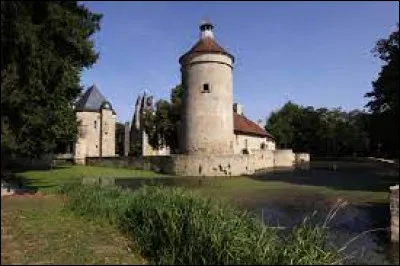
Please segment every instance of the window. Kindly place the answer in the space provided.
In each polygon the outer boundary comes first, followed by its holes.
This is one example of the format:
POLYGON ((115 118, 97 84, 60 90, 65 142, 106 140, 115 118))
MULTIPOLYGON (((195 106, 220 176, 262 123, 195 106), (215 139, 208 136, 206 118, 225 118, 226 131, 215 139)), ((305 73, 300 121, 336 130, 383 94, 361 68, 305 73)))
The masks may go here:
POLYGON ((209 93, 210 91, 210 85, 208 83, 204 83, 206 84, 203 84, 202 92, 205 93, 209 93))
POLYGON ((97 127, 97 121, 95 119, 94 124, 94 129, 98 128, 97 127))

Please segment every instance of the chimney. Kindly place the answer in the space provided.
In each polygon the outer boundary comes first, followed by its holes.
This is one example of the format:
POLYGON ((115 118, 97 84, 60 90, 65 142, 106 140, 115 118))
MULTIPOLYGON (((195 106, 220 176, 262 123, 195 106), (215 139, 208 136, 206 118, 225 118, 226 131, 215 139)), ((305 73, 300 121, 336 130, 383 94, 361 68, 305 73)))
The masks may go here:
POLYGON ((209 21, 208 19, 204 19, 201 23, 200 27, 200 39, 209 38, 213 39, 214 37, 213 31, 212 31, 214 27, 209 21))
POLYGON ((238 103, 234 103, 233 108, 234 112, 240 115, 243 115, 243 107, 242 105, 238 103))

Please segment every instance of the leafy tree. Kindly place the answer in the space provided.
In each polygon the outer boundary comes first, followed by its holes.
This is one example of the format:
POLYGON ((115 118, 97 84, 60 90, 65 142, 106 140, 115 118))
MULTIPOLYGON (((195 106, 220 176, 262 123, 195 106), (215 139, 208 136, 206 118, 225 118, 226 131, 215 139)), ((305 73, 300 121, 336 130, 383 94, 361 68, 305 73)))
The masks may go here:
POLYGON ((374 54, 381 59, 384 63, 377 79, 372 82, 373 90, 365 94, 365 96, 371 99, 366 105, 373 114, 373 120, 372 118, 373 127, 381 129, 372 133, 377 139, 374 144, 378 146, 382 144, 385 152, 389 155, 393 155, 398 156, 399 134, 399 64, 399 24, 397 24, 397 30, 391 33, 388 38, 377 41, 375 48, 373 50, 374 54))
POLYGON ((299 106, 289 101, 289 102, 284 105, 280 110, 276 112, 272 112, 267 121, 267 125, 266 125, 265 129, 269 132, 275 137, 276 143, 279 147, 288 148, 292 146, 294 137, 294 130, 293 123, 296 118, 300 115, 299 110, 300 112, 299 106))
POLYGON ((180 84, 171 90, 170 100, 171 102, 164 100, 159 100, 156 104, 156 111, 153 113, 146 113, 144 117, 144 124, 145 130, 149 137, 149 144, 154 148, 159 148, 163 146, 168 146, 173 153, 178 150, 178 137, 179 127, 181 116, 182 106, 183 88, 180 84))
POLYGON ((300 106, 289 101, 280 109, 272 113, 267 122, 266 130, 275 136, 278 146, 285 148, 291 148, 296 152, 308 152, 314 155, 327 156, 325 155, 338 156, 364 154, 368 153, 370 139, 367 130, 367 123, 368 119, 367 114, 356 110, 347 113, 342 111, 338 108, 330 110, 323 108, 315 109, 310 106, 306 107, 300 106))
POLYGON ((83 69, 91 67, 97 61, 98 55, 94 50, 94 43, 90 38, 100 27, 101 15, 91 12, 83 5, 75 1, 1 1, 1 132, 2 136, 1 147, 2 153, 12 153, 25 156, 36 157, 53 151, 57 143, 69 143, 76 139, 77 129, 76 120, 72 105, 81 90, 80 84, 80 74, 83 69))
POLYGON ((125 124, 118 122, 116 122, 115 129, 115 146, 116 150, 115 152, 121 156, 125 155, 124 154, 124 150, 125 134, 125 124))

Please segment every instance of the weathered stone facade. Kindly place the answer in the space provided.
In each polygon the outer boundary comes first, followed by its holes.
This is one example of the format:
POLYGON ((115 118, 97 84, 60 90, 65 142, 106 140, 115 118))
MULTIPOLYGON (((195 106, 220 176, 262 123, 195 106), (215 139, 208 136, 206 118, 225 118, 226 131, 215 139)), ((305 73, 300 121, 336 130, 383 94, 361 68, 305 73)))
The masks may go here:
POLYGON ((233 154, 233 118, 232 114, 233 98, 232 69, 233 61, 231 57, 221 54, 201 54, 182 61, 182 84, 184 88, 183 111, 182 123, 183 137, 180 145, 182 154, 233 154))
POLYGON ((394 186, 390 187, 390 204, 391 220, 390 229, 392 243, 393 242, 399 243, 399 185, 394 186))
POLYGON ((234 141, 234 154, 243 154, 245 149, 246 150, 251 154, 255 152, 257 152, 261 150, 275 150, 275 142, 264 137, 255 136, 240 134, 235 134, 234 141))
POLYGON ((116 156, 115 155, 115 130, 116 118, 112 110, 106 109, 102 109, 100 113, 100 118, 101 124, 99 144, 100 144, 100 157, 116 156))
POLYGON ((75 111, 78 124, 78 137, 74 149, 74 162, 78 164, 85 164, 85 157, 106 157, 115 156, 115 132, 116 116, 111 106, 100 93, 96 87, 92 85, 77 103, 76 112, 75 111))
POLYGON ((275 150, 274 153, 274 166, 279 167, 294 167, 295 165, 295 155, 291 149, 284 149, 282 150, 275 150))
POLYGON ((121 167, 137 169, 154 170, 166 174, 171 174, 183 176, 232 176, 249 175, 254 174, 257 170, 268 169, 275 167, 284 167, 291 168, 295 166, 293 158, 296 157, 291 150, 285 150, 284 154, 280 151, 278 156, 279 160, 276 160, 276 151, 269 150, 265 151, 259 151, 252 154, 218 155, 185 155, 181 154, 166 156, 125 157, 121 158, 86 158, 87 165, 91 165, 117 167, 121 167))

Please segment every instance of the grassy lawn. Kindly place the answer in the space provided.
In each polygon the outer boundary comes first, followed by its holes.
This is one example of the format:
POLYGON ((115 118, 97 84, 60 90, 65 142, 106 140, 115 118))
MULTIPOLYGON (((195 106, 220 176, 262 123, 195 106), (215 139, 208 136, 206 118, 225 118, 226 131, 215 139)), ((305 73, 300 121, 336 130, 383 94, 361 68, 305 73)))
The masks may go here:
MULTIPOLYGON (((286 201, 297 204, 307 200, 316 201, 320 199, 335 201, 338 197, 353 203, 388 203, 389 186, 399 182, 398 169, 374 163, 361 163, 337 162, 337 170, 329 170, 330 162, 316 162, 311 171, 301 172, 294 171, 268 172, 246 177, 173 177, 148 171, 104 167, 84 166, 61 166, 51 170, 16 172, 19 177, 23 178, 27 185, 41 190, 71 181, 79 182, 84 177, 114 177, 129 185, 129 181, 138 184, 143 181, 186 186, 202 195, 217 197, 252 207, 267 202, 282 202, 286 201)), ((62 210, 62 200, 54 196, 28 197, 12 197, 2 199, 2 247, 1 264, 10 264, 142 264, 143 260, 128 249, 128 241, 114 229, 107 225, 85 221, 62 210)))
POLYGON ((118 179, 127 180, 127 184, 153 181, 170 184, 187 186, 196 191, 205 195, 217 196, 231 199, 252 200, 262 200, 279 199, 285 194, 285 198, 319 195, 332 199, 343 198, 353 202, 380 202, 388 200, 389 186, 398 183, 398 169, 373 162, 335 162, 337 167, 335 171, 329 170, 330 162, 313 162, 313 170, 305 172, 298 172, 284 171, 274 172, 270 171, 253 176, 245 177, 173 177, 149 171, 118 168, 87 166, 63 166, 50 170, 39 170, 17 173, 29 186, 41 189, 72 181, 79 181, 84 177, 114 177, 118 179))
POLYGON ((108 264, 144 264, 142 259, 129 249, 128 241, 113 228, 104 224, 86 221, 71 214, 62 209, 62 200, 54 196, 38 196, 32 197, 21 196, 1 199, 2 210, 1 215, 1 264, 108 264))
POLYGON ((38 188, 40 189, 57 185, 66 182, 80 181, 84 177, 105 177, 128 178, 146 178, 158 176, 163 176, 152 171, 117 168, 90 166, 73 165, 69 166, 59 166, 50 170, 34 170, 17 173, 15 174, 24 180, 27 186, 38 188))

